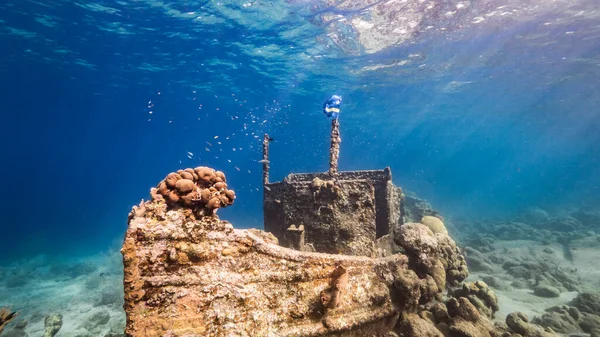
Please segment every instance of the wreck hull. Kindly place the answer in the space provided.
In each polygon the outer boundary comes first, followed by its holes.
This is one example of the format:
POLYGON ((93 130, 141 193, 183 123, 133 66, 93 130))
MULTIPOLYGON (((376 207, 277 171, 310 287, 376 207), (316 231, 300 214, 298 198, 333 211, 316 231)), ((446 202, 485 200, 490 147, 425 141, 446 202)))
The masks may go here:
POLYGON ((399 254, 377 259, 362 257, 303 252, 280 247, 273 236, 265 232, 234 229, 228 222, 208 217, 198 220, 187 218, 180 212, 174 211, 165 212, 163 220, 144 216, 139 211, 130 220, 122 252, 125 266, 125 307, 127 314, 127 335, 133 336, 385 336, 393 327, 401 310, 406 306, 416 306, 420 296, 418 279, 413 271, 409 270, 407 257, 399 254), (413 284, 400 293, 393 283, 412 279, 413 284), (399 296, 404 304, 398 305, 399 296))

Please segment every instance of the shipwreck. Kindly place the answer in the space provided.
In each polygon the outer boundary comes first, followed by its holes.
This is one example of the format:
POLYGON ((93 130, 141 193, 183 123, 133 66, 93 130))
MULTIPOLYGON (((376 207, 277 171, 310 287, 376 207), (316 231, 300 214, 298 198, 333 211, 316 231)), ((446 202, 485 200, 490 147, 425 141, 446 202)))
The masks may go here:
POLYGON ((527 322, 527 317, 519 313, 509 314, 504 325, 490 321, 498 309, 496 295, 482 282, 464 282, 468 272, 465 260, 439 217, 423 216, 419 223, 406 221, 402 190, 393 185, 390 168, 373 171, 337 171, 341 139, 339 119, 332 120, 329 172, 289 175, 281 182, 269 182, 269 136, 265 135, 263 143, 264 229, 239 230, 217 216, 218 209, 234 204, 235 194, 227 184, 225 174, 207 167, 190 168, 171 173, 151 191, 151 200, 142 202, 131 211, 122 250, 124 266, 125 311, 127 316, 126 335, 139 337, 180 336, 244 337, 373 336, 544 336, 548 333, 527 322))

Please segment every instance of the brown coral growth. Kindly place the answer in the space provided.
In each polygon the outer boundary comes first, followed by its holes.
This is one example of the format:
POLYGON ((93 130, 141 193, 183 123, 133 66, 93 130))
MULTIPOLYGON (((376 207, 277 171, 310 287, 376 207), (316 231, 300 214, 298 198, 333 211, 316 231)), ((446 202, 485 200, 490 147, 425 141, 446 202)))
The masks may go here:
POLYGON ((173 208, 182 207, 192 209, 198 215, 210 215, 215 213, 219 208, 226 207, 234 203, 235 197, 234 191, 227 189, 226 179, 224 173, 208 167, 197 167, 193 169, 189 168, 168 174, 166 178, 158 184, 156 188, 151 189, 152 201, 160 203, 165 202, 169 208, 173 208))

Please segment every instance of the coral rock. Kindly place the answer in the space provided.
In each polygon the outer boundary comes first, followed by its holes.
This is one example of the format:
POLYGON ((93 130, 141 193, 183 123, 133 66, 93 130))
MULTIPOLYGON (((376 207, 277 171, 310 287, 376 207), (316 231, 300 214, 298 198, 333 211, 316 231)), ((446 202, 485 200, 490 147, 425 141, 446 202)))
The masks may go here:
POLYGON ((540 285, 535 287, 534 288, 534 294, 541 297, 558 297, 560 296, 560 292, 557 288, 547 285, 540 285))
POLYGON ((399 336, 431 337, 443 337, 444 335, 429 321, 418 316, 417 314, 411 313, 402 316, 397 325, 396 329, 395 329, 399 336))
POLYGON ((58 314, 53 314, 51 315, 46 317, 44 323, 45 328, 45 332, 44 337, 54 337, 58 332, 61 328, 63 323, 62 319, 62 315, 58 314))
POLYGON ((580 310, 580 311, 585 313, 596 314, 600 313, 600 294, 596 293, 587 292, 583 292, 578 294, 576 298, 572 301, 572 305, 580 310))
POLYGON ((450 320, 446 323, 448 327, 449 335, 453 337, 472 336, 491 336, 495 337, 501 335, 502 330, 494 326, 485 316, 481 315, 477 309, 467 298, 462 297, 457 299, 451 297, 447 303, 450 320))
POLYGON ((439 233, 448 234, 448 232, 443 222, 439 218, 432 216, 425 216, 421 219, 420 223, 424 224, 425 225, 434 233, 439 233))
POLYGON ((581 317, 581 315, 577 309, 573 307, 563 306, 557 306, 546 309, 547 312, 539 318, 535 318, 532 322, 546 328, 549 328, 558 333, 573 333, 582 332, 582 328, 579 326, 578 321, 581 317))
POLYGON ((175 173, 169 173, 165 179, 166 186, 170 188, 174 188, 176 184, 177 181, 181 179, 181 177, 179 174, 175 173))
POLYGON ((589 333, 593 333, 594 330, 600 331, 600 316, 598 315, 591 314, 587 313, 583 313, 582 316, 581 320, 579 323, 579 325, 583 331, 589 333))
POLYGON ((459 298, 460 297, 467 298, 478 310, 482 314, 489 318, 494 318, 494 314, 499 310, 497 295, 489 288, 485 282, 481 281, 476 282, 469 282, 463 283, 462 287, 457 289, 452 292, 452 296, 459 298))
POLYGON ((556 335, 545 331, 540 327, 529 323, 528 317, 524 314, 519 312, 515 312, 509 314, 506 319, 506 323, 509 328, 515 332, 525 337, 552 337, 556 335))
MULTIPOLYGON (((175 187, 175 188, 179 194, 186 194, 192 191, 196 188, 196 186, 192 180, 186 179, 181 179, 176 182, 175 187)), ((186 173, 188 172, 183 172, 186 173)))
POLYGON ((394 236, 395 243, 404 249, 409 257, 411 263, 420 276, 429 275, 433 277, 437 282, 441 289, 445 288, 445 284, 440 284, 439 280, 443 277, 449 285, 455 285, 459 283, 468 276, 468 271, 464 257, 460 253, 455 243, 448 235, 441 233, 434 234, 427 226, 417 223, 407 223, 394 230, 394 236), (445 276, 440 275, 440 271, 445 271, 445 276))

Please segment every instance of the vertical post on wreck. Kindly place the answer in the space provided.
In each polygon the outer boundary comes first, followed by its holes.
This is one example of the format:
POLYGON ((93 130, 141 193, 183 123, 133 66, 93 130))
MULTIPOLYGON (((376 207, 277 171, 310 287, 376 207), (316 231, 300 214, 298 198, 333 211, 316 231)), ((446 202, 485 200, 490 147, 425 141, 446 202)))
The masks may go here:
POLYGON ((338 164, 340 147, 341 139, 339 129, 339 121, 337 117, 332 120, 331 133, 330 160, 329 163, 329 175, 333 177, 333 176, 337 175, 338 171, 338 164))
POLYGON ((263 144, 263 161, 262 159, 263 167, 263 186, 268 184, 269 182, 269 146, 270 139, 269 135, 265 133, 264 135, 263 144))

